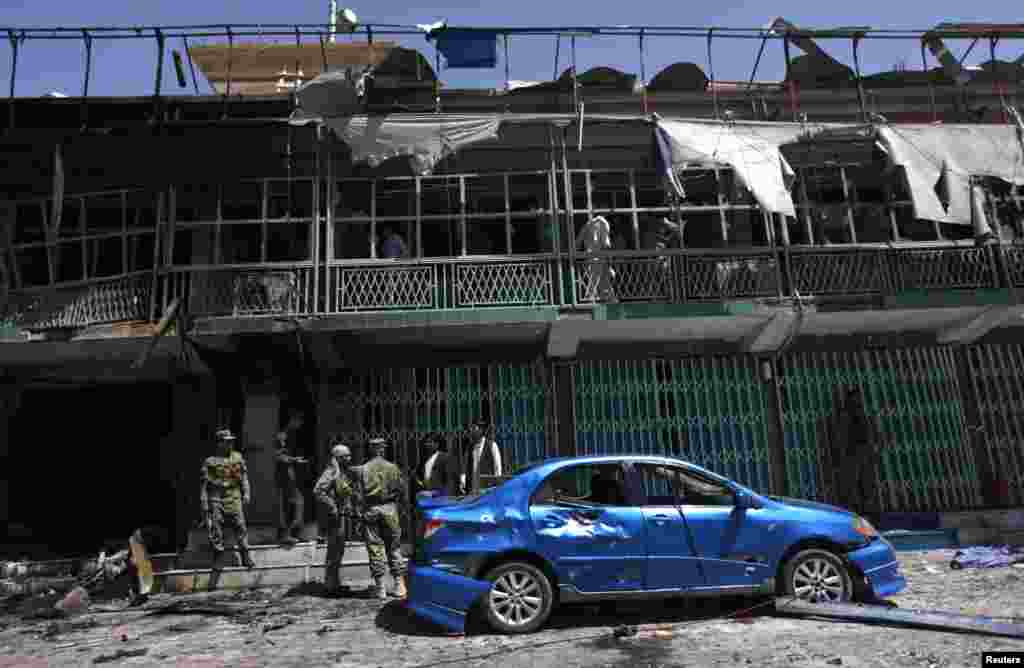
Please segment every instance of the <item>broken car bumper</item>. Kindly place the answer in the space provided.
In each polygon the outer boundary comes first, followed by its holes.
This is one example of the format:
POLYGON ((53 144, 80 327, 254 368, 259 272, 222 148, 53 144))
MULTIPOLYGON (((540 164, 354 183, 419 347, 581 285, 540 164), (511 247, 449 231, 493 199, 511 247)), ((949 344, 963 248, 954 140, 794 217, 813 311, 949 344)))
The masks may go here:
POLYGON ((885 598, 901 591, 906 588, 906 581, 899 572, 899 564, 892 546, 884 539, 873 540, 869 545, 849 552, 846 556, 864 575, 874 597, 879 598, 885 598))
POLYGON ((416 614, 457 633, 464 633, 467 615, 473 605, 489 592, 491 586, 489 582, 474 579, 425 566, 411 566, 407 577, 408 587, 407 607, 416 614))

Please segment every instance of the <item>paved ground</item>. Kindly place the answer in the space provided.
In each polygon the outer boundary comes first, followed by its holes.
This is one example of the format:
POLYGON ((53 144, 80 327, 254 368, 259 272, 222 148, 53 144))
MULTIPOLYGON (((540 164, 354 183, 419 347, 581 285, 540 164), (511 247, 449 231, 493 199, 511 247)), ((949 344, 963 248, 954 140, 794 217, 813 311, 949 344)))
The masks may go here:
MULTIPOLYGON (((982 650, 1024 650, 1024 641, 929 631, 874 627, 859 624, 792 619, 759 614, 707 621, 708 617, 729 615, 757 602, 693 603, 669 609, 657 603, 646 607, 620 607, 613 616, 602 616, 589 609, 567 609, 554 616, 548 628, 529 637, 503 637, 477 631, 465 637, 453 637, 409 616, 399 603, 380 604, 363 598, 323 599, 313 586, 302 589, 157 597, 142 608, 125 609, 117 602, 97 603, 89 614, 60 621, 24 619, 25 606, 0 618, 0 666, 130 665, 203 666, 288 666, 415 667, 481 666, 567 668, 578 666, 610 666, 634 668, 696 666, 979 666, 982 650), (663 624, 662 628, 625 641, 612 638, 611 629, 622 624, 663 624), (154 614, 154 609, 175 602, 206 606, 205 614, 154 614)), ((950 552, 902 553, 901 560, 911 585, 906 594, 895 598, 900 607, 964 612, 1024 621, 1024 569, 1013 567, 989 570, 951 571, 948 567, 950 552)))

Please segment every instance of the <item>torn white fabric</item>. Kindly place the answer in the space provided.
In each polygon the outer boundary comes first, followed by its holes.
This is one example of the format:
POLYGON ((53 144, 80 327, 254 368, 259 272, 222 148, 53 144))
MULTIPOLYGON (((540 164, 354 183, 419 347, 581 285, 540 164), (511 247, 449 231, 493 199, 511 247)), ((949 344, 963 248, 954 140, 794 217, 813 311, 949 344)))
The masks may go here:
POLYGON ((799 124, 665 120, 658 120, 658 126, 670 140, 671 164, 677 168, 687 163, 714 163, 731 165, 738 177, 765 210, 795 217, 795 209, 789 189, 792 184, 794 172, 780 152, 780 146, 794 142, 810 130, 810 126, 799 124))
POLYGON ((498 115, 479 115, 402 114, 398 115, 363 115, 350 118, 324 119, 325 124, 350 146, 354 163, 367 163, 374 167, 387 159, 403 156, 412 156, 414 171, 419 174, 428 174, 445 157, 467 145, 497 137, 502 120, 498 115))
POLYGON ((359 113, 365 89, 366 72, 358 72, 348 68, 326 72, 297 88, 296 94, 298 108, 293 115, 294 120, 314 120, 320 117, 330 118, 335 117, 350 117, 359 113))
POLYGON ((916 218, 946 223, 968 225, 973 224, 970 176, 996 177, 1017 185, 1024 185, 1024 153, 1017 136, 1017 127, 1010 125, 882 125, 877 128, 879 139, 884 145, 893 163, 905 169, 916 218))

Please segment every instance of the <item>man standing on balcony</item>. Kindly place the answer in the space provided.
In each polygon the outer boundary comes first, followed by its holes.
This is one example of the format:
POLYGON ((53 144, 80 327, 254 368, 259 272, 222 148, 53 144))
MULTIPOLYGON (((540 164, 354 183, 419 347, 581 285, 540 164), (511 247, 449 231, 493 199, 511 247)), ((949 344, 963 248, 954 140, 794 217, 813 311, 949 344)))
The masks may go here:
POLYGON ((409 257, 409 253, 408 248, 403 238, 389 226, 382 228, 381 257, 387 259, 403 259, 409 257))
MULTIPOLYGON (((607 258, 596 257, 589 260, 584 274, 585 288, 584 300, 591 301, 617 302, 612 283, 615 273, 607 258)), ((611 228, 609 222, 602 216, 596 216, 582 227, 575 241, 576 247, 584 250, 588 254, 610 250, 612 246, 611 239, 611 228)))
POLYGON ((467 454, 463 472, 460 476, 460 493, 465 494, 474 494, 480 491, 481 485, 481 476, 499 476, 503 475, 501 454, 497 444, 492 437, 489 423, 484 420, 479 420, 470 425, 469 434, 471 446, 467 454))
POLYGON ((300 535, 304 520, 304 500, 296 467, 308 464, 308 460, 297 455, 295 444, 304 422, 304 416, 300 412, 292 417, 285 429, 276 434, 277 447, 276 456, 275 479, 280 505, 278 533, 278 542, 285 545, 294 545, 301 539, 300 535))
POLYGON ((235 437, 229 429, 222 429, 217 432, 217 453, 203 461, 201 472, 201 486, 200 497, 210 541, 214 554, 214 568, 218 567, 224 551, 223 530, 224 526, 233 529, 238 549, 243 565, 250 569, 254 567, 249 551, 247 529, 243 509, 250 503, 251 497, 250 487, 246 464, 240 453, 234 449, 235 437))

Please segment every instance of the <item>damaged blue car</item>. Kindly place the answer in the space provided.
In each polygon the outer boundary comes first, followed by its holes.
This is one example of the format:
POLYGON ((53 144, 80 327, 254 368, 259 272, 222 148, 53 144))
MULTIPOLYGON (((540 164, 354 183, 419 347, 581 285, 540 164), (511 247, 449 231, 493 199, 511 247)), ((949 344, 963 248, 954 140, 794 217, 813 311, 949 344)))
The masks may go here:
POLYGON ((495 631, 526 634, 541 628, 559 603, 663 599, 677 597, 740 595, 791 595, 810 601, 838 602, 875 600, 893 595, 905 587, 892 546, 864 519, 840 508, 794 499, 764 496, 693 464, 670 458, 650 456, 591 456, 546 461, 479 495, 458 498, 422 496, 417 500, 418 532, 410 573, 408 605, 415 613, 462 633, 469 610, 479 608, 495 631))

